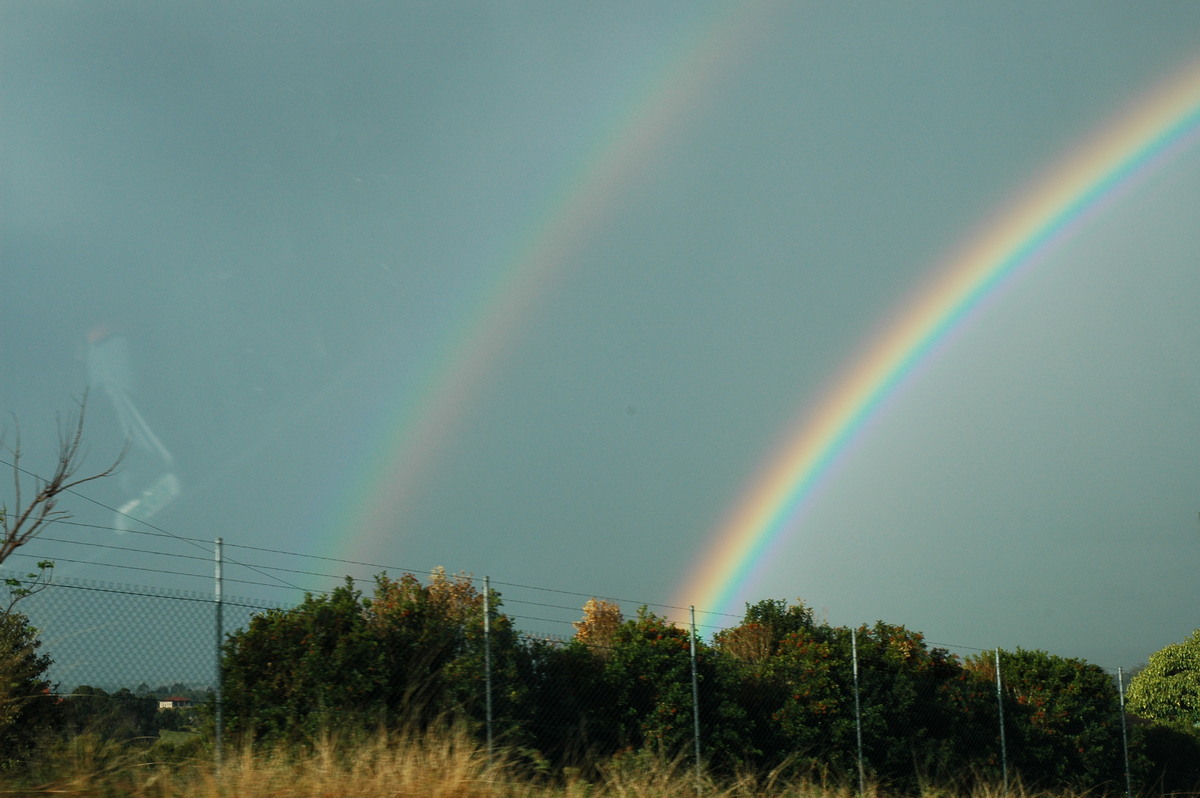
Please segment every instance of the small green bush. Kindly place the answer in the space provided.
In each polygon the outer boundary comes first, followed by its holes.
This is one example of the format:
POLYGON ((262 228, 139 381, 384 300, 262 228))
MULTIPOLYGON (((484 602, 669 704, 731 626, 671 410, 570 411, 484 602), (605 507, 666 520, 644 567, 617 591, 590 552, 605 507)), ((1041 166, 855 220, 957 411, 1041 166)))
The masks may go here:
POLYGON ((10 769, 25 761, 41 737, 56 724, 58 717, 58 705, 45 674, 52 662, 49 656, 38 653, 40 642, 37 631, 23 614, 10 610, 0 614, 0 770, 10 769))

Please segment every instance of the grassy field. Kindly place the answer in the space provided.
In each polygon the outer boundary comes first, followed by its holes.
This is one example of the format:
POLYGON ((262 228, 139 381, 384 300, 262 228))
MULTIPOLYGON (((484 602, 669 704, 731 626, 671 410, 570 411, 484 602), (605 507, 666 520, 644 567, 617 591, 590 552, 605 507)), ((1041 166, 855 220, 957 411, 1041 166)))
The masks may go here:
MULTIPOLYGON (((0 796, 90 796, 148 798, 378 798, 385 796, 428 796, 432 798, 582 798, 586 797, 693 798, 698 795, 716 798, 850 798, 857 795, 856 785, 768 774, 728 779, 724 781, 698 780, 689 762, 666 762, 631 759, 601 768, 588 780, 575 773, 554 780, 541 776, 526 763, 502 753, 488 756, 469 735, 450 732, 428 736, 388 736, 345 746, 326 740, 300 750, 246 751, 229 754, 217 769, 210 756, 181 757, 177 745, 188 745, 187 738, 179 736, 139 750, 81 737, 45 753, 27 774, 0 779, 0 796)), ((924 798, 946 798, 960 794, 972 798, 1000 798, 1005 793, 997 786, 963 790, 927 789, 924 798)), ((1012 788, 1006 798, 1069 798, 1065 793, 1039 793, 1012 788)), ((869 787, 868 798, 889 796, 884 788, 869 787)))

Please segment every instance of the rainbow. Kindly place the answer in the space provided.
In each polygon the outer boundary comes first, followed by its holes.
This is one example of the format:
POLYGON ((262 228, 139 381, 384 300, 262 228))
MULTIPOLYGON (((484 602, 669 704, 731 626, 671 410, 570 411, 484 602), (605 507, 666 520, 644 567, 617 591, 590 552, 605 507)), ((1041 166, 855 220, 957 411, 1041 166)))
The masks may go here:
POLYGON ((357 459, 362 466, 345 470, 346 482, 336 487, 332 513, 321 527, 335 530, 327 545, 333 555, 360 559, 379 554, 383 542, 398 537, 400 520, 422 482, 422 476, 468 409, 478 401, 481 386, 505 350, 512 345, 532 307, 549 292, 573 254, 603 225, 624 195, 648 169, 673 130, 700 108, 747 49, 746 44, 762 33, 767 9, 747 9, 735 4, 716 3, 702 8, 683 29, 675 45, 664 50, 644 81, 594 139, 568 175, 546 197, 482 286, 463 301, 457 320, 417 371, 422 375, 417 385, 407 382, 392 387, 383 425, 364 434, 372 449, 357 459))
POLYGON ((861 355, 857 356, 812 413, 803 413, 783 437, 784 442, 754 477, 672 598, 674 606, 695 606, 717 624, 727 625, 779 543, 795 532, 810 501, 870 421, 922 363, 1020 273, 1036 265, 1131 190, 1200 140, 1200 61, 1164 83, 1148 97, 1100 128, 1097 136, 1069 153, 1045 178, 1018 194, 1016 199, 935 272, 939 275, 861 355))

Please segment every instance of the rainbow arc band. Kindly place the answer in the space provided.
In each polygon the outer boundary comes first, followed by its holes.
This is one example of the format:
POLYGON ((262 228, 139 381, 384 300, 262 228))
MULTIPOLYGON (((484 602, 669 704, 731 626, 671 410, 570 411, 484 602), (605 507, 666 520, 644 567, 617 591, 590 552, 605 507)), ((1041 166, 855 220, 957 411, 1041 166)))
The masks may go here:
POLYGON ((422 479, 467 412, 486 393, 481 387, 519 335, 523 322, 566 273, 575 254, 611 219, 676 133, 705 108, 705 101, 723 89, 741 59, 753 54, 752 43, 773 32, 771 4, 711 3, 695 3, 696 10, 669 47, 665 47, 632 93, 581 148, 582 155, 532 212, 528 224, 515 234, 512 245, 471 296, 464 299, 460 315, 412 381, 408 372, 399 377, 380 427, 364 437, 371 447, 345 472, 346 482, 335 487, 326 524, 335 533, 329 536, 331 556, 370 559, 398 535, 401 520, 422 485, 422 479))
MULTIPOLYGON (((1105 124, 1091 140, 1073 148, 1047 178, 1018 194, 1017 201, 983 226, 940 270, 941 277, 896 317, 897 321, 852 362, 815 410, 807 409, 795 420, 783 446, 766 459, 673 596, 673 606, 695 605, 703 614, 732 615, 738 610, 781 542, 796 533, 812 497, 869 422, 923 362, 1019 274, 1034 267, 1153 174, 1195 147, 1200 137, 1200 63, 1196 61, 1105 124)), ((705 625, 728 625, 729 617, 712 617, 705 625)))

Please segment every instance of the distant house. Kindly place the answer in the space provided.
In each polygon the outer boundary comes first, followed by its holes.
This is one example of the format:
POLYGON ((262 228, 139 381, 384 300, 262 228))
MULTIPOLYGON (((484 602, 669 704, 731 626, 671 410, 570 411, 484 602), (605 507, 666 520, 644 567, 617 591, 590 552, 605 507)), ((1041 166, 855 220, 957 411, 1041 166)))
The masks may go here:
POLYGON ((169 709, 178 709, 191 707, 193 703, 192 699, 187 697, 177 696, 158 700, 158 707, 160 710, 169 709))

